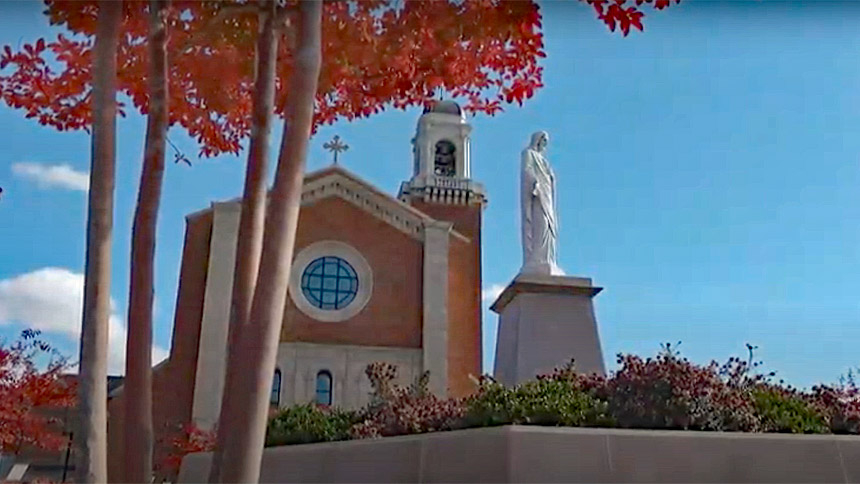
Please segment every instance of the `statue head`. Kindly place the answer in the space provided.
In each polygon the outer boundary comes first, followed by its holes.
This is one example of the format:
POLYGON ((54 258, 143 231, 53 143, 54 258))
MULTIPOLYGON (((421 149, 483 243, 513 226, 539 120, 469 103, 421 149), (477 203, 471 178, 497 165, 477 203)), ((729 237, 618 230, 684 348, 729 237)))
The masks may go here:
POLYGON ((549 134, 545 131, 539 131, 532 134, 530 143, 529 148, 537 151, 542 153, 545 152, 549 139, 549 134))

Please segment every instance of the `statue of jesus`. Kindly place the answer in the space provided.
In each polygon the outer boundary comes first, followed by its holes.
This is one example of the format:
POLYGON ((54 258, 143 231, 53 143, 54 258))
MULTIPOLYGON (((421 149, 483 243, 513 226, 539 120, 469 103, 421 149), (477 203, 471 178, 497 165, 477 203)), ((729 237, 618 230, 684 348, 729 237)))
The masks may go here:
POLYGON ((556 264, 557 250, 558 228, 556 212, 556 189, 555 176, 546 157, 546 149, 550 136, 544 131, 533 133, 529 146, 522 152, 521 163, 521 207, 523 258, 522 274, 563 275, 565 274, 556 264))

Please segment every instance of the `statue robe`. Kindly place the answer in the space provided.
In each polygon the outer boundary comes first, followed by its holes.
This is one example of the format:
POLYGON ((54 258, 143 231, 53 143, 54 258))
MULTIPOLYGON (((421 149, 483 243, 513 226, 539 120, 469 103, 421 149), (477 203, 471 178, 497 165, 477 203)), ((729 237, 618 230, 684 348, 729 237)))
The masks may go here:
POLYGON ((530 146, 523 151, 521 173, 521 198, 523 261, 522 273, 557 275, 563 274, 556 264, 558 231, 556 213, 556 190, 554 173, 542 152, 538 150, 536 135, 530 146))

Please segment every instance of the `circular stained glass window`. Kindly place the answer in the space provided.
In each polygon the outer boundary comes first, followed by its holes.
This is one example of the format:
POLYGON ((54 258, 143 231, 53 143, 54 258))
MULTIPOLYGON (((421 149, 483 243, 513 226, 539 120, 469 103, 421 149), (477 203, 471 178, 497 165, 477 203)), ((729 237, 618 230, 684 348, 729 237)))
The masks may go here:
POLYGON ((344 259, 334 256, 324 256, 316 259, 307 265, 302 274, 301 283, 301 289, 304 296, 311 304, 317 308, 325 310, 338 310, 347 306, 356 298, 359 282, 356 270, 344 259))

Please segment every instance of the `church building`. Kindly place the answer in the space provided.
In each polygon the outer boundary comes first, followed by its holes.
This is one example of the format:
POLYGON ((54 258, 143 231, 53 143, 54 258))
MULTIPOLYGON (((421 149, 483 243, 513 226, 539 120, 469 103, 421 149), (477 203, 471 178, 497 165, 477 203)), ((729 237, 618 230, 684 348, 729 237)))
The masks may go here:
MULTIPOLYGON (((291 278, 286 303, 271 396, 273 407, 312 402, 354 409, 368 402, 371 386, 364 372, 368 364, 380 361, 397 365, 400 382, 409 383, 426 370, 430 372, 430 390, 440 396, 464 396, 474 388, 470 376, 482 373, 481 298, 481 227, 486 197, 482 185, 470 179, 470 126, 456 102, 437 102, 420 116, 413 144, 413 177, 403 182, 397 197, 382 191, 337 164, 305 175, 291 278)), ((163 447, 172 429, 189 422, 205 429, 214 427, 219 414, 225 372, 230 302, 241 201, 237 199, 214 203, 207 209, 188 215, 170 357, 154 370, 154 418, 157 447, 163 447)), ((121 445, 123 398, 121 388, 110 402, 110 446, 121 445)))

